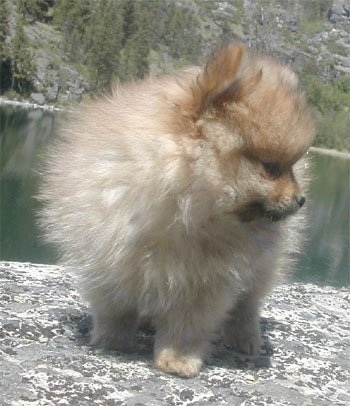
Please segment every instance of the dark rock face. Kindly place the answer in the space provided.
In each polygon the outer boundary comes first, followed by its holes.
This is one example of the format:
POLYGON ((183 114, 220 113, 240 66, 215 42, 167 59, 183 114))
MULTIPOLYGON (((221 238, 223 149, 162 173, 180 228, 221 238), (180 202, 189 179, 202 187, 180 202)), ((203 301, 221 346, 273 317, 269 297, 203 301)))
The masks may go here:
POLYGON ((265 306, 261 323, 266 346, 258 357, 246 357, 217 343, 215 352, 197 378, 186 380, 163 374, 152 367, 152 331, 139 331, 137 350, 131 354, 96 349, 88 346, 88 333, 90 322, 86 309, 72 285, 72 279, 61 267, 4 262, 0 264, 0 358, 0 389, 2 405, 98 405, 242 405, 300 405, 304 404, 325 405, 345 405, 350 403, 349 382, 350 375, 349 310, 350 290, 346 288, 338 289, 297 284, 281 286, 270 296, 265 306))
POLYGON ((334 0, 333 3, 329 13, 329 20, 333 23, 344 23, 349 22, 350 14, 350 2, 347 0, 334 0))
MULTIPOLYGON (((59 101, 62 104, 81 101, 82 95, 88 91, 89 87, 85 79, 75 69, 64 64, 57 66, 53 65, 48 55, 42 54, 36 61, 36 76, 34 79, 34 83, 36 88, 44 98, 45 101, 37 104, 54 104, 59 101)), ((35 101, 32 94, 31 98, 35 101)))
POLYGON ((60 72, 60 86, 63 98, 65 98, 70 102, 77 102, 81 101, 82 95, 88 91, 89 87, 87 83, 78 72, 74 69, 65 65, 60 72))

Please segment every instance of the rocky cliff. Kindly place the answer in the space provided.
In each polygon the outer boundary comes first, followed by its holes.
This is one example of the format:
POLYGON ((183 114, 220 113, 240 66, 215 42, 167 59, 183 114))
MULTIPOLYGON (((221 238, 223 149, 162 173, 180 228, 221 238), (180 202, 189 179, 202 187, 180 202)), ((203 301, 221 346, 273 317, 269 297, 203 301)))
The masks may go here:
MULTIPOLYGON (((275 0, 271 1, 233 0, 222 1, 200 0, 183 0, 178 2, 179 8, 184 8, 193 15, 198 23, 198 34, 202 41, 200 45, 202 54, 208 53, 219 41, 235 38, 245 41, 254 49, 262 50, 278 57, 302 74, 310 73, 326 81, 330 80, 350 72, 349 41, 350 13, 350 0, 313 0, 303 1, 275 0)), ((33 102, 40 104, 66 104, 73 101, 78 101, 91 89, 86 69, 83 65, 70 62, 69 56, 65 51, 64 41, 60 27, 46 21, 27 21, 24 30, 29 41, 29 45, 35 68, 32 79, 33 88, 30 96, 33 102)), ((152 75, 164 70, 164 66, 159 66, 159 59, 168 60, 166 53, 159 55, 162 50, 153 50, 149 56, 149 69, 152 75)), ((14 35, 16 9, 13 3, 6 0, 9 8, 10 35, 14 35)), ((57 2, 52 1, 55 9, 57 2)), ((169 61, 170 69, 173 61, 169 61)))

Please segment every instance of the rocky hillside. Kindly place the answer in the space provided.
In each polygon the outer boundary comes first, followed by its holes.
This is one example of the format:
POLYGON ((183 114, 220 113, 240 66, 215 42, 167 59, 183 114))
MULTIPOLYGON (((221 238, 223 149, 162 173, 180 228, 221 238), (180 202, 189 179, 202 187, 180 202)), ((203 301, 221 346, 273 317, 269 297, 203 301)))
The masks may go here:
POLYGON ((125 80, 172 71, 176 67, 199 62, 220 42, 234 38, 244 41, 253 49, 271 54, 289 65, 300 74, 311 102, 315 105, 316 114, 321 130, 319 140, 330 148, 350 149, 342 140, 346 133, 350 95, 348 76, 350 72, 349 41, 350 17, 350 0, 271 0, 229 0, 225 1, 197 0, 100 0, 93 1, 71 0, 22 0, 17 4, 8 0, 0 0, 0 7, 7 12, 0 12, 1 58, 2 71, 1 92, 8 98, 22 96, 36 103, 63 105, 80 100, 89 93, 108 89, 114 80, 125 80), (19 50, 16 55, 16 37, 22 26, 23 32, 18 45, 19 50), (328 141, 326 131, 339 134, 335 140, 328 141), (14 63, 17 54, 28 63, 14 63), (330 128, 335 121, 339 124, 337 129, 330 128))

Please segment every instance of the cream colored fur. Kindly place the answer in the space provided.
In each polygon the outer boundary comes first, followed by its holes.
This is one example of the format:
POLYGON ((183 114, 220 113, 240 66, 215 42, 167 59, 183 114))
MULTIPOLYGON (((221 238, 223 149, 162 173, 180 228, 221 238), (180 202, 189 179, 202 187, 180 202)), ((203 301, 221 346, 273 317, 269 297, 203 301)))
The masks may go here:
POLYGON ((198 373, 216 335, 223 329, 226 342, 247 353, 257 353, 260 347, 259 310, 262 300, 287 262, 287 253, 295 251, 303 221, 294 201, 304 184, 304 161, 300 159, 312 141, 313 127, 303 97, 297 89, 297 78, 286 68, 268 59, 252 56, 241 44, 228 44, 215 54, 204 69, 191 68, 176 75, 119 86, 110 97, 98 99, 80 107, 62 131, 62 139, 53 146, 49 154, 39 197, 45 203, 39 218, 48 240, 57 246, 63 261, 76 270, 83 295, 90 303, 94 324, 91 343, 109 348, 128 349, 141 318, 148 317, 156 327, 154 358, 156 368, 190 378, 198 373), (271 177, 264 169, 264 164, 271 160, 279 164, 281 173, 271 177), (281 217, 279 221, 272 221, 273 216, 281 217))

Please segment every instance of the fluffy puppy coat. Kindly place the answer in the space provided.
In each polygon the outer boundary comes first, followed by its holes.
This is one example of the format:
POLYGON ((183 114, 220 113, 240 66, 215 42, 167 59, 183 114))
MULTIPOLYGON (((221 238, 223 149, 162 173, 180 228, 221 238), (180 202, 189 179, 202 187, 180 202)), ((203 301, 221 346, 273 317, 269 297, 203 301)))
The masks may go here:
POLYGON ((57 246, 64 262, 76 270, 83 295, 89 302, 93 317, 92 343, 103 347, 123 350, 129 348, 141 318, 150 318, 156 329, 154 356, 156 368, 190 378, 198 373, 216 333, 223 330, 225 342, 246 353, 257 353, 260 347, 259 312, 261 300, 268 292, 280 269, 286 267, 287 254, 295 249, 303 222, 299 209, 305 202, 301 190, 305 185, 303 156, 312 142, 314 130, 304 97, 298 90, 296 76, 287 68, 267 58, 254 56, 241 44, 228 44, 215 53, 204 68, 190 68, 176 75, 147 80, 118 87, 110 98, 101 98, 80 107, 62 131, 62 139, 53 146, 49 154, 39 197, 44 204, 39 218, 48 240, 57 246))

